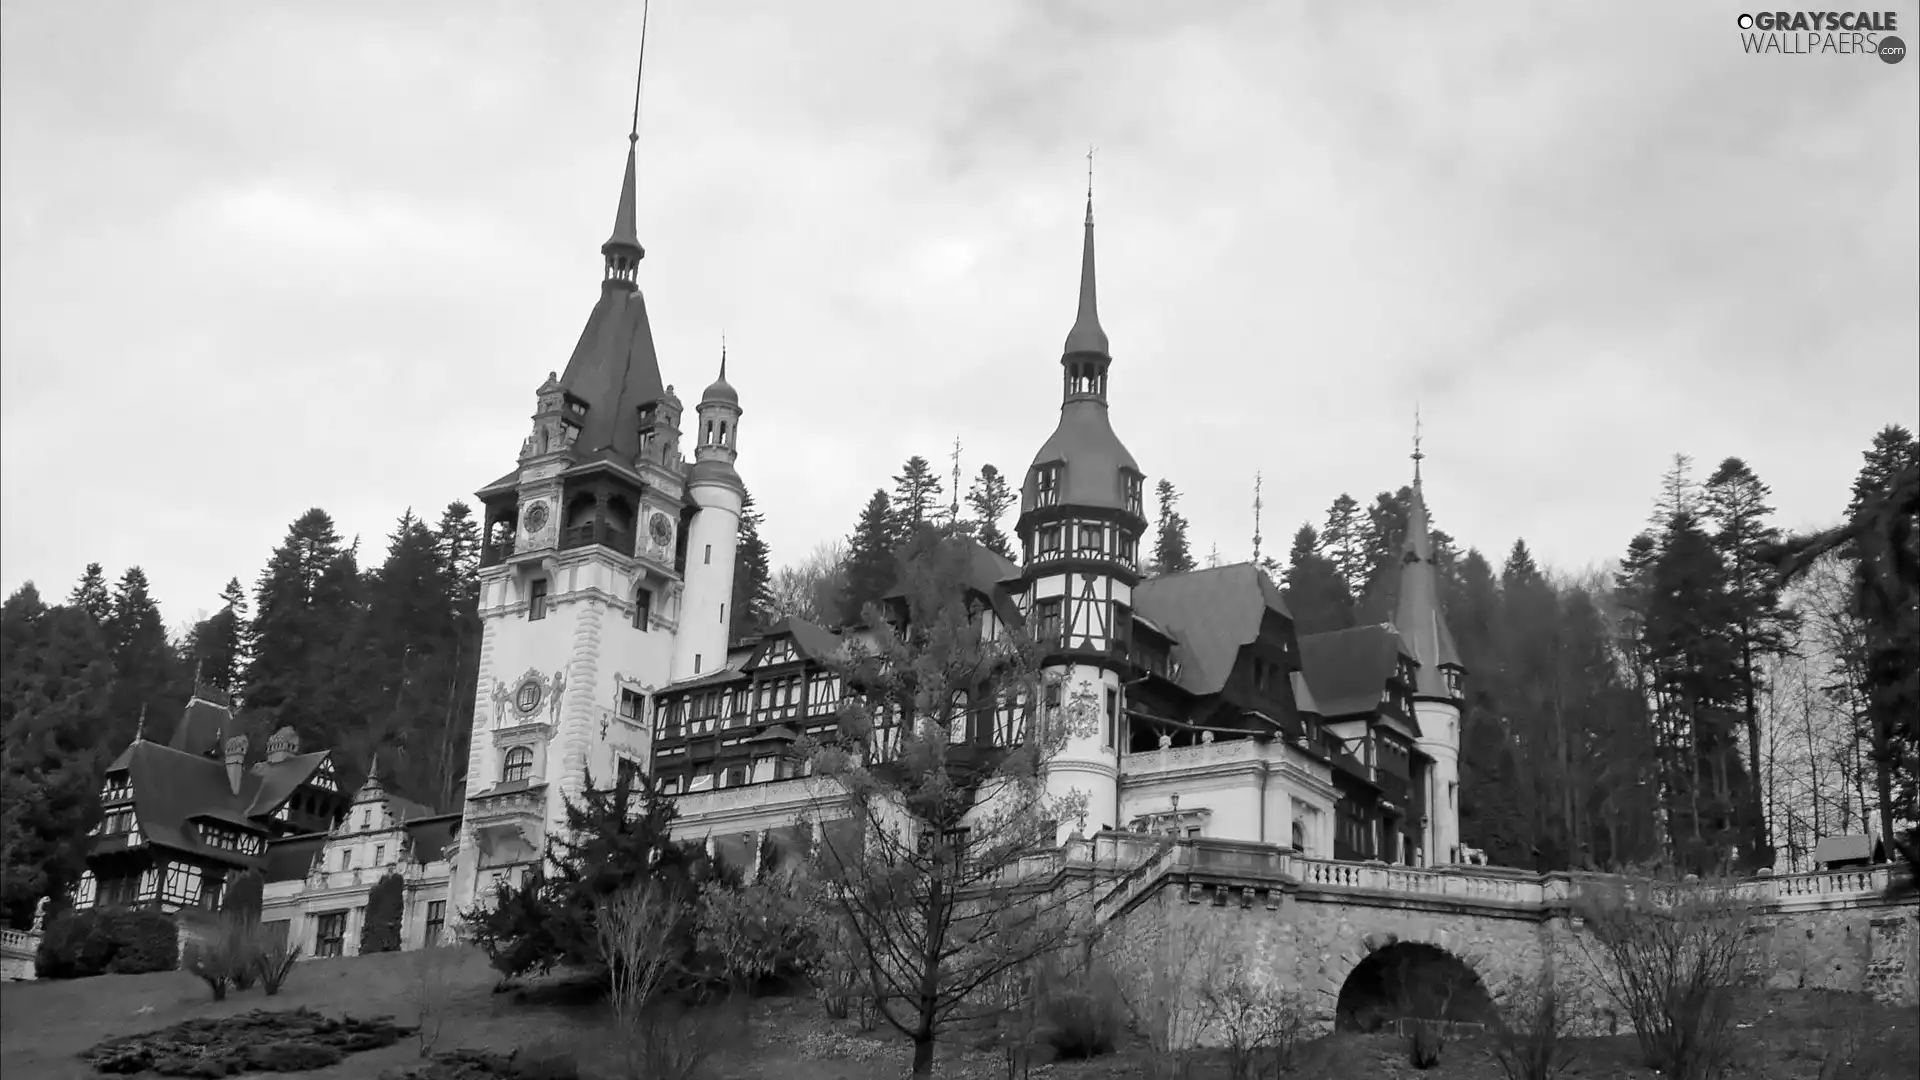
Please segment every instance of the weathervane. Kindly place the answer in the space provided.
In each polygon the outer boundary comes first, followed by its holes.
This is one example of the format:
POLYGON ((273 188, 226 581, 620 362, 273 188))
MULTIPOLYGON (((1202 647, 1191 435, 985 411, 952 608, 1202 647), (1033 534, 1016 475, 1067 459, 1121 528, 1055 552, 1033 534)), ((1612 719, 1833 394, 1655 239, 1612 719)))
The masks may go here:
POLYGON ((1425 458, 1420 448, 1421 444, 1421 423, 1418 403, 1416 401, 1413 443, 1414 448, 1411 457, 1415 465, 1414 483, 1417 488, 1421 482, 1421 469, 1420 462, 1425 458))

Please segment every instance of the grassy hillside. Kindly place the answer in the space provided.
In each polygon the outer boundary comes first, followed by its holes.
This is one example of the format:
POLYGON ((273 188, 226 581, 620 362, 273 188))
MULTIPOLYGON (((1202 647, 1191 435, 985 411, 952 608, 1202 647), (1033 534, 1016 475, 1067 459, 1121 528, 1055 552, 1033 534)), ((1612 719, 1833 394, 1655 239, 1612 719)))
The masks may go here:
MULTIPOLYGON (((385 954, 358 958, 302 962, 279 997, 266 998, 257 988, 211 1003, 205 984, 181 972, 0 986, 0 1076, 54 1080, 95 1076, 75 1055, 102 1039, 162 1027, 190 1017, 222 1016, 254 1009, 306 1006, 331 1014, 384 1015, 412 1024, 418 1013, 417 954, 385 954)), ((891 1080, 906 1073, 908 1045, 883 1030, 863 1035, 827 1021, 805 997, 759 1000, 749 1032, 734 1035, 715 1064, 715 1076, 729 1080, 891 1080)), ((1756 1002, 1746 1021, 1753 1063, 1742 1073, 1757 1080, 1813 1080, 1827 1049, 1863 1030, 1895 1033, 1883 1052, 1910 1063, 1920 1054, 1920 1034, 1911 1011, 1874 1006, 1861 999, 1817 993, 1775 992, 1756 1002)), ((479 953, 462 950, 447 971, 447 1009, 439 1046, 499 1050, 555 1041, 576 1053, 586 1075, 613 1076, 608 1041, 599 1008, 521 1004, 513 994, 493 994, 494 976, 479 953)), ((1415 1076, 1437 1080, 1498 1080, 1502 1074, 1480 1045, 1455 1043, 1436 1069, 1416 1073, 1405 1063, 1404 1041, 1391 1036, 1345 1036, 1326 1038, 1306 1047, 1298 1076, 1349 1080, 1415 1076)), ((1651 1078, 1654 1074, 1638 1067, 1630 1038, 1580 1040, 1579 1062, 1569 1076, 1651 1078)), ((1046 1074, 1059 1080, 1112 1080, 1153 1075, 1148 1062, 1136 1051, 1090 1062, 1061 1063, 1046 1074)), ((408 1041, 303 1075, 334 1080, 374 1077, 385 1067, 417 1061, 416 1043, 408 1041)), ((941 1045, 939 1076, 1004 1077, 998 1055, 971 1050, 958 1041, 941 1045)), ((1195 1080, 1226 1075, 1215 1060, 1197 1071, 1195 1080)), ((1875 1075, 1862 1063, 1838 1074, 1866 1078, 1875 1075)))

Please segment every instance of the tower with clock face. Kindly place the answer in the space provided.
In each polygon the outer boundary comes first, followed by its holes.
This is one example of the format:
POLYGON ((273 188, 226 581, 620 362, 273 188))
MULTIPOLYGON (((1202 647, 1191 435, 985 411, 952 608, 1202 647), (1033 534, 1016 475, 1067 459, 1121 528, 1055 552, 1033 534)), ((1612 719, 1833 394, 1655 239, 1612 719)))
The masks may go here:
POLYGON ((450 899, 463 911, 496 884, 520 879, 543 859, 546 838, 565 823, 565 804, 590 785, 609 786, 647 761, 651 696, 659 687, 725 661, 734 540, 744 488, 734 468, 738 397, 723 378, 707 390, 698 409, 703 432, 695 462, 680 454, 682 402, 661 377, 645 300, 636 283, 642 250, 634 225, 635 161, 630 147, 613 235, 602 247, 604 274, 599 297, 566 367, 542 382, 517 468, 477 493, 486 510, 480 576, 481 650, 461 835, 455 846, 450 899))

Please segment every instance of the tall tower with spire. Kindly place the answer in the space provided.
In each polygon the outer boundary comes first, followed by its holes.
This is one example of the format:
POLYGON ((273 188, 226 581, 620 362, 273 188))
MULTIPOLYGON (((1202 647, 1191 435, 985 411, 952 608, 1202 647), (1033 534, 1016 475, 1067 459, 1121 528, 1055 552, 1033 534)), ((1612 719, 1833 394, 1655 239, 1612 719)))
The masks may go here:
POLYGON ((1111 427, 1108 402, 1109 340, 1098 318, 1092 194, 1089 182, 1077 313, 1061 356, 1063 397, 1059 423, 1034 458, 1023 484, 1017 531, 1023 545, 1023 602, 1029 624, 1041 642, 1050 691, 1062 706, 1090 705, 1098 717, 1092 727, 1075 735, 1048 767, 1048 793, 1058 798, 1075 791, 1085 799, 1084 822, 1061 822, 1061 830, 1118 826, 1118 760, 1122 738, 1121 683, 1126 666, 1126 633, 1131 623, 1132 591, 1140 580, 1139 543, 1145 528, 1142 472, 1111 427))
POLYGON ((725 663, 739 523, 746 490, 735 468, 739 420, 742 414, 738 396, 726 377, 726 351, 723 343, 718 379, 706 388, 697 407, 697 457, 687 476, 687 493, 693 509, 688 532, 684 613, 677 641, 674 668, 676 679, 706 673, 725 663))
POLYGON ((1415 746, 1431 760, 1422 796, 1427 826, 1423 831, 1427 866, 1458 862, 1459 832, 1459 758, 1465 669, 1446 622, 1439 597, 1439 578, 1424 498, 1419 430, 1416 416, 1412 498, 1403 553, 1394 626, 1411 647, 1417 662, 1414 710, 1419 729, 1415 746))
POLYGON ((532 425, 514 469, 477 492, 485 510, 478 608, 482 627, 476 707, 467 768, 462 833, 455 848, 450 900, 461 910, 497 882, 519 878, 542 859, 546 837, 564 822, 564 803, 591 783, 605 786, 648 761, 650 697, 657 688, 724 661, 735 530, 744 489, 735 470, 739 397, 723 376, 704 393, 697 409, 699 443, 691 463, 680 452, 682 400, 662 378, 638 270, 645 254, 636 229, 638 82, 635 111, 611 234, 601 246, 602 272, 597 298, 563 371, 549 374, 536 390, 532 425))

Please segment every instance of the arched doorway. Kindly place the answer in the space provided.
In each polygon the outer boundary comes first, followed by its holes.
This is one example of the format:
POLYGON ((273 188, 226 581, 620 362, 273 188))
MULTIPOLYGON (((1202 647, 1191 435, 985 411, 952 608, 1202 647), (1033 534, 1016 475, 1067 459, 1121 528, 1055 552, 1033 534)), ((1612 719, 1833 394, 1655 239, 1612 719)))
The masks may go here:
POLYGON ((1489 993, 1476 972, 1461 959, 1436 946, 1418 942, 1395 941, 1368 953, 1343 982, 1337 999, 1335 1025, 1337 1030, 1372 1032, 1405 1017, 1479 1024, 1490 1023, 1497 1015, 1489 993))

